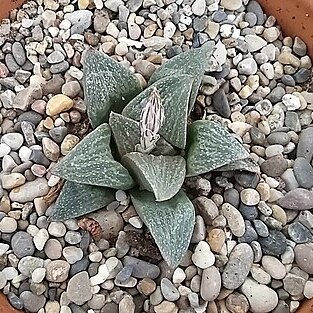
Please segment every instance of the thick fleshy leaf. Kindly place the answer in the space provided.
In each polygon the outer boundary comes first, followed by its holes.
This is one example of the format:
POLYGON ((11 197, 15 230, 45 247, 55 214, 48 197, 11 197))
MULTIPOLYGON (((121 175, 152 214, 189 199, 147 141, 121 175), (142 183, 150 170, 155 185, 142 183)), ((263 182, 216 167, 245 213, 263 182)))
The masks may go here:
POLYGON ((187 250, 191 239, 195 222, 195 211, 192 203, 183 191, 181 191, 174 197, 168 201, 160 202, 155 202, 153 193, 135 190, 131 192, 132 202, 137 212, 150 231, 155 241, 158 246, 163 257, 170 267, 173 268, 177 267, 187 250))
POLYGON ((120 156, 122 156, 130 152, 135 151, 135 147, 140 141, 140 131, 139 122, 133 120, 125 116, 112 112, 111 111, 109 122, 110 127, 111 127, 115 143, 116 143, 120 156))
POLYGON ((144 154, 139 152, 132 152, 123 156, 122 163, 126 168, 128 168, 132 175, 141 186, 142 187, 147 190, 154 193, 156 201, 164 201, 169 199, 178 193, 184 181, 186 172, 186 166, 185 159, 180 156, 156 156, 148 154, 144 154))
POLYGON ((148 100, 155 86, 159 92, 164 109, 164 116, 165 114, 164 122, 159 132, 168 142, 177 147, 183 149, 186 143, 187 129, 187 120, 189 99, 194 78, 188 75, 172 75, 159 80, 142 92, 125 107, 122 114, 130 118, 138 121, 140 120, 141 112, 148 100))
POLYGON ((102 124, 89 134, 78 144, 74 147, 72 151, 63 158, 57 165, 53 172, 58 176, 77 183, 86 184, 125 190, 133 187, 135 183, 127 170, 118 162, 113 159, 110 148, 110 142, 111 132, 108 124, 102 124))
POLYGON ((103 53, 90 48, 86 55, 84 67, 84 85, 85 99, 87 107, 87 111, 91 124, 94 128, 107 121, 109 116, 110 111, 121 112, 125 105, 138 94, 142 91, 139 81, 133 73, 117 62, 103 53))
POLYGON ((208 172, 235 161, 246 158, 250 155, 248 153, 244 148, 223 126, 215 122, 204 120, 199 120, 190 125, 188 136, 189 148, 187 155, 187 176, 194 176, 208 172))
POLYGON ((57 200, 52 214, 50 218, 52 220, 64 220, 81 216, 97 210, 104 207, 110 203, 115 199, 113 190, 105 187, 94 186, 82 184, 75 183, 70 181, 66 181, 59 196, 57 200))
POLYGON ((194 49, 180 54, 170 59, 164 63, 154 72, 149 81, 149 85, 153 84, 158 80, 168 76, 179 74, 185 74, 193 76, 194 80, 191 94, 189 102, 189 113, 190 113, 194 105, 201 82, 206 69, 209 63, 209 59, 212 54, 214 50, 214 42, 203 45, 201 48, 194 49))
POLYGON ((219 171, 245 171, 258 173, 260 172, 260 168, 258 164, 251 158, 247 158, 245 159, 237 160, 214 170, 219 171))

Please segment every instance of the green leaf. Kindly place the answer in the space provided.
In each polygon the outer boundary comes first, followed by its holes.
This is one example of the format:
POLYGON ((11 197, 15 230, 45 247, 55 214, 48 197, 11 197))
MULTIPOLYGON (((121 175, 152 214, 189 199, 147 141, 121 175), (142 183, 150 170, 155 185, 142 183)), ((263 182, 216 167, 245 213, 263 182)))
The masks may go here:
POLYGON ((235 161, 246 158, 250 155, 248 153, 244 148, 226 129, 219 124, 215 122, 204 120, 199 120, 191 124, 189 129, 188 138, 190 145, 187 155, 187 176, 194 176, 202 174, 223 166, 235 161))
POLYGON ((188 105, 192 86, 194 79, 188 75, 172 75, 159 80, 142 92, 125 107, 122 114, 130 118, 138 121, 140 120, 141 112, 148 100, 154 87, 156 87, 159 92, 164 109, 164 116, 165 114, 164 122, 159 132, 168 142, 177 147, 182 149, 186 146, 188 105))
POLYGON ((156 201, 164 201, 173 197, 180 189, 184 181, 186 172, 186 164, 184 158, 180 156, 156 156, 148 154, 144 154, 139 152, 132 152, 123 156, 122 163, 132 174, 140 185, 145 189, 154 193, 156 201))
POLYGON ((131 188, 135 185, 135 183, 132 178, 124 167, 113 159, 110 148, 110 142, 111 132, 108 124, 102 124, 89 134, 66 155, 57 165, 53 172, 57 175, 66 179, 77 183, 100 186, 123 190, 131 188))
POLYGON ((260 171, 259 165, 251 158, 247 158, 245 159, 237 160, 214 170, 218 171, 246 171, 259 173, 260 171))
POLYGON ((207 43, 200 48, 190 50, 186 52, 180 54, 170 59, 161 65, 152 75, 149 81, 149 86, 162 78, 179 74, 185 74, 193 76, 194 80, 191 94, 189 102, 189 114, 193 108, 198 92, 198 90, 201 84, 205 70, 208 66, 210 57, 214 50, 214 44, 207 43))
POLYGON ((59 196, 57 200, 52 214, 50 218, 52 220, 64 220, 81 216, 97 210, 104 207, 110 203, 115 200, 114 191, 108 188, 88 185, 75 183, 70 181, 66 181, 59 196))
POLYGON ((183 191, 181 191, 174 197, 168 201, 160 202, 155 202, 153 194, 149 192, 135 190, 131 192, 132 202, 138 214, 150 231, 155 241, 158 246, 163 257, 170 267, 173 268, 177 267, 187 250, 191 239, 195 222, 195 211, 192 203, 183 191))
POLYGON ((133 120, 129 118, 119 114, 111 112, 109 122, 113 134, 114 140, 118 149, 120 156, 122 156, 130 152, 135 151, 135 147, 140 141, 140 131, 139 122, 133 120))
POLYGON ((133 73, 117 62, 103 53, 90 48, 86 54, 84 69, 84 85, 85 99, 87 107, 87 112, 93 128, 97 127, 104 122, 108 121, 110 111, 121 112, 125 105, 138 94, 141 92, 141 89, 139 81, 133 73))

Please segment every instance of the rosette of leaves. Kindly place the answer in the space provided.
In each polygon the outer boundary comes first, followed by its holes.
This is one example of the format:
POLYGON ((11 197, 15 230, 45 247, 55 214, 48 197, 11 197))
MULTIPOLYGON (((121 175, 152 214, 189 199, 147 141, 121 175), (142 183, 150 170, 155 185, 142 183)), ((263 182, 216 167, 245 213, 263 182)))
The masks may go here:
POLYGON ((244 160, 249 156, 241 144, 220 124, 206 120, 199 120, 187 125, 187 118, 194 105, 200 84, 213 49, 209 44, 178 55, 167 61, 156 70, 150 79, 146 89, 142 90, 136 76, 113 59, 100 52, 89 50, 86 54, 84 68, 84 89, 87 111, 93 130, 57 164, 54 173, 66 180, 62 190, 56 202, 54 211, 51 218, 55 220, 63 220, 84 215, 104 207, 111 202, 117 189, 129 190, 132 202, 138 214, 151 233, 164 259, 173 268, 177 266, 188 248, 195 223, 195 210, 192 203, 182 189, 185 177, 195 176, 227 166, 235 170, 237 160, 244 160), (150 100, 154 93, 157 104, 150 100), (158 115, 152 122, 151 117, 158 115), (149 147, 143 147, 146 143, 149 147))

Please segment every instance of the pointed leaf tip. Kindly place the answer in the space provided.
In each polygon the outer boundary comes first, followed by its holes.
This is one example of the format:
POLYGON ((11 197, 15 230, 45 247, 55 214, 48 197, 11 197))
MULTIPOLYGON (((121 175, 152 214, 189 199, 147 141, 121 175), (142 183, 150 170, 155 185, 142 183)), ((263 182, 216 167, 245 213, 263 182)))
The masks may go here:
POLYGON ((50 218, 52 220, 64 220, 73 218, 81 216, 89 213, 104 207, 110 203, 115 199, 114 195, 114 191, 108 188, 74 183, 75 182, 66 181, 57 200, 52 214, 50 218))
POLYGON ((192 123, 189 128, 188 139, 190 146, 187 155, 187 176, 194 176, 206 173, 238 160, 244 159, 249 157, 248 153, 244 148, 225 128, 218 124, 218 123, 206 120, 200 120, 192 123))
POLYGON ((84 85, 85 99, 87 108, 87 112, 93 128, 99 126, 100 124, 108 121, 110 111, 121 112, 125 105, 138 94, 142 91, 139 81, 135 75, 123 66, 105 54, 90 48, 86 54, 84 65, 84 85))
POLYGON ((110 148, 110 142, 111 132, 108 124, 102 124, 89 134, 79 143, 74 147, 72 151, 63 158, 57 165, 53 172, 56 175, 68 180, 78 183, 112 188, 117 189, 128 189, 133 187, 135 183, 125 168, 119 163, 113 159, 110 148))
POLYGON ((145 189, 154 193, 156 201, 164 201, 169 199, 176 195, 180 189, 184 181, 186 172, 186 166, 184 158, 180 156, 162 156, 164 155, 157 156, 136 152, 132 152, 123 156, 122 160, 122 164, 131 171, 137 182, 145 189))
POLYGON ((136 211, 150 231, 164 259, 171 268, 177 267, 185 254, 188 248, 192 235, 195 222, 195 211, 192 203, 183 191, 181 191, 174 197, 168 201, 160 202, 155 202, 153 193, 145 191, 132 190, 131 194, 131 198, 136 211))

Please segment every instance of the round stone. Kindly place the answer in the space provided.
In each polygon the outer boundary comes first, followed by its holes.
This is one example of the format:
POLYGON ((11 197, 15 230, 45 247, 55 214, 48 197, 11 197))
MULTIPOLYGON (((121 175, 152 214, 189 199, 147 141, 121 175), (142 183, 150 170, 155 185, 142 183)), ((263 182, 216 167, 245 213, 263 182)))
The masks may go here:
POLYGON ((207 268, 213 265, 215 261, 215 257, 213 253, 211 251, 210 247, 208 243, 204 241, 200 241, 196 247, 194 252, 192 256, 192 260, 195 265, 200 268, 203 269, 207 268))
POLYGON ((73 106, 73 104, 74 104, 72 99, 62 94, 58 94, 58 95, 53 96, 48 102, 46 106, 46 114, 50 116, 54 116, 66 111, 70 110, 73 106))
POLYGON ((48 239, 48 240, 45 245, 44 250, 45 253, 48 258, 55 260, 60 258, 62 254, 62 246, 60 242, 56 239, 55 239, 51 238, 53 239, 48 239))
POLYGON ((46 299, 44 295, 36 295, 30 291, 23 291, 20 295, 21 300, 23 301, 24 307, 24 308, 30 312, 36 313, 45 306, 46 299))
POLYGON ((244 243, 240 243, 233 249, 229 257, 229 259, 224 270, 222 274, 222 282, 224 287, 228 289, 237 289, 244 282, 248 275, 250 270, 253 263, 254 255, 252 248, 248 244, 244 243))
POLYGON ((60 283, 65 281, 68 277, 69 272, 70 268, 70 264, 68 262, 61 260, 54 260, 49 263, 46 268, 46 279, 51 282, 53 282, 60 283))
POLYGON ((17 150, 22 146, 24 139, 23 140, 23 135, 18 133, 7 133, 9 134, 4 134, 1 138, 1 142, 2 144, 6 144, 8 146, 13 150, 17 150))
POLYGON ((284 278, 286 274, 286 269, 284 265, 276 258, 272 256, 263 256, 262 261, 262 265, 266 272, 270 274, 272 278, 279 280, 284 278))
POLYGON ((162 278, 161 283, 161 291, 165 299, 173 302, 178 300, 180 296, 180 295, 177 289, 173 284, 168 278, 162 278))
POLYGON ((228 225, 232 232, 235 236, 240 237, 244 235, 245 229, 244 220, 239 210, 238 211, 235 207, 228 203, 224 203, 222 206, 222 210, 223 214, 226 218, 228 223, 228 225))
POLYGON ((71 278, 68 283, 67 288, 67 298, 71 301, 78 305, 82 305, 86 302, 92 298, 92 291, 88 274, 85 270, 82 272, 78 273, 71 278))
POLYGON ((18 258, 22 258, 26 256, 31 256, 35 252, 35 248, 31 235, 26 232, 22 231, 17 231, 13 236, 11 240, 12 249, 14 253, 18 258))
POLYGON ((68 263, 73 264, 82 259, 83 257, 83 253, 82 249, 79 248, 74 246, 68 246, 70 247, 65 247, 63 250, 63 255, 68 263))
POLYGON ((66 232, 66 228, 64 224, 61 222, 51 222, 48 228, 48 230, 49 234, 55 237, 62 237, 64 236, 66 232))
POLYGON ((249 309, 249 303, 246 297, 243 295, 237 292, 235 292, 231 294, 226 298, 226 306, 228 310, 232 313, 247 313, 249 309))
POLYGON ((252 206, 253 205, 257 205, 260 201, 260 197, 259 193, 255 190, 251 188, 246 188, 248 189, 243 189, 240 194, 241 201, 246 205, 252 206))
POLYGON ((298 266, 304 271, 309 274, 313 274, 313 268, 312 264, 313 256, 313 243, 306 243, 304 244, 299 244, 294 248, 295 256, 295 260, 298 266))
POLYGON ((261 245, 264 254, 266 254, 274 256, 278 256, 285 252, 287 245, 286 237, 280 231, 274 230, 270 230, 269 232, 269 236, 264 238, 259 238, 259 242, 261 245))
POLYGON ((5 217, 2 218, 0 222, 0 232, 7 233, 12 233, 16 231, 17 227, 17 222, 14 218, 5 216, 5 217))
POLYGON ((245 295, 249 302, 251 310, 254 312, 271 312, 277 306, 278 302, 278 297, 276 292, 272 289, 265 285, 260 284, 248 277, 239 290, 245 295))
POLYGON ((239 63, 237 67, 240 74, 247 75, 252 75, 256 73, 258 68, 257 65, 256 61, 252 58, 247 58, 245 59, 244 59, 240 62, 239 63))
POLYGON ((202 298, 206 301, 214 301, 218 296, 220 292, 221 288, 221 277, 220 272, 214 265, 203 270, 202 274, 201 283, 200 293, 202 298))

